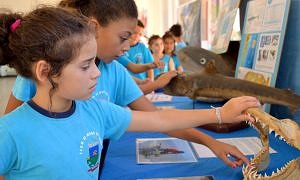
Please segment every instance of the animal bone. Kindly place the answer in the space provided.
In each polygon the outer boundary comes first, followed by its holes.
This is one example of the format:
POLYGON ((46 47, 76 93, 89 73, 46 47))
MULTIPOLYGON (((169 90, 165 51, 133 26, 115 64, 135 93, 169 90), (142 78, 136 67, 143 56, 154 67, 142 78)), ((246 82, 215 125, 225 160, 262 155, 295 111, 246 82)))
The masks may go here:
MULTIPOLYGON (((244 95, 248 95, 257 97, 262 102, 277 104, 288 106, 293 110, 300 108, 300 97, 290 91, 266 86, 252 82, 224 76, 214 73, 209 73, 203 72, 201 73, 183 73, 172 79, 170 83, 163 89, 166 94, 180 96, 187 96, 192 99, 196 100, 200 97, 218 98, 227 99, 244 95)), ((258 120, 252 124, 259 132, 263 148, 259 152, 242 171, 243 171, 244 179, 249 180, 254 180, 259 179, 263 180, 274 179, 278 180, 293 179, 299 179, 300 175, 300 158, 290 161, 282 168, 270 176, 258 174, 258 172, 267 168, 269 161, 269 144, 268 133, 273 131, 289 144, 295 148, 300 149, 300 129, 297 123, 289 119, 279 120, 272 116, 256 108, 249 108, 247 112, 258 120)))
POLYGON ((279 120, 272 116, 256 108, 250 108, 246 111, 252 116, 256 118, 256 122, 250 124, 255 127, 258 131, 260 135, 262 143, 262 148, 259 152, 250 162, 247 166, 242 168, 243 175, 245 180, 269 180, 273 179, 276 180, 295 179, 299 179, 300 175, 300 158, 292 160, 279 170, 271 175, 272 176, 258 174, 258 172, 266 168, 268 163, 269 153, 269 148, 268 133, 273 131, 289 144, 295 148, 300 149, 300 128, 297 123, 289 119, 279 120))
POLYGON ((294 94, 290 91, 277 88, 270 87, 262 85, 252 82, 244 80, 234 78, 214 73, 200 72, 202 73, 183 73, 172 79, 168 85, 164 89, 164 93, 171 95, 180 96, 187 96, 195 100, 201 100, 202 97, 213 98, 228 99, 245 95, 253 96, 258 98, 262 103, 266 103, 284 105, 289 107, 293 112, 300 107, 300 96, 294 94))

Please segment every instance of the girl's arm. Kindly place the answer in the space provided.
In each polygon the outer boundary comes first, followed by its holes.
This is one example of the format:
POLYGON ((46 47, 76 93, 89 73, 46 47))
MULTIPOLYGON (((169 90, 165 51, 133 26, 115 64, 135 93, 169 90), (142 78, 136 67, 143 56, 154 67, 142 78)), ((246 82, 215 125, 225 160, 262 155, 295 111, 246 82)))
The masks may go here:
POLYGON ((179 65, 177 69, 176 69, 179 74, 183 72, 183 68, 180 64, 180 67, 179 65))
POLYGON ((154 73, 153 69, 149 70, 147 72, 147 77, 152 81, 154 81, 154 73))
POLYGON ((171 59, 170 57, 169 64, 169 71, 173 71, 177 69, 175 69, 175 64, 172 57, 171 59))
POLYGON ((6 107, 4 114, 6 114, 12 111, 23 104, 23 101, 18 100, 15 96, 11 93, 7 104, 6 107))
POLYGON ((147 71, 151 69, 155 68, 155 64, 153 63, 145 64, 141 64, 129 63, 127 67, 126 68, 133 73, 139 73, 147 71))
MULTIPOLYGON (((245 162, 245 163, 249 163, 248 159, 246 158, 238 148, 229 144, 224 143, 220 141, 216 140, 210 136, 196 129, 192 128, 189 129, 179 130, 176 131, 166 132, 167 135, 196 143, 205 145, 206 146, 213 151, 213 152, 218 158, 222 159, 225 163, 231 167, 235 167, 240 166, 245 162), (235 158, 233 159, 229 159, 228 155, 235 158)), ((141 96, 140 98, 134 101, 128 105, 132 110, 147 111, 154 111, 158 110, 145 96, 141 96)))
POLYGON ((167 134, 167 135, 185 140, 196 143, 205 145, 206 146, 219 158, 224 161, 224 163, 233 168, 240 166, 244 163, 248 164, 250 162, 249 161, 238 148, 232 145, 224 143, 215 139, 208 135, 194 128, 190 128, 190 129, 179 130, 165 133, 167 134), (228 154, 230 157, 234 157, 233 158, 229 158, 228 154))
POLYGON ((132 120, 130 125, 128 131, 143 131, 165 132, 188 128, 195 127, 210 123, 214 123, 220 121, 227 123, 238 122, 247 120, 254 121, 254 119, 248 115, 242 113, 248 108, 260 106, 259 102, 256 98, 247 96, 242 96, 244 97, 233 98, 227 102, 224 106, 219 109, 220 117, 218 117, 216 109, 187 110, 164 110, 152 112, 145 112, 133 111, 132 116, 132 120))
POLYGON ((162 88, 168 84, 172 78, 176 76, 178 74, 174 71, 171 71, 160 75, 155 81, 150 81, 144 84, 140 84, 139 86, 143 93, 146 94, 150 93, 155 90, 161 88, 162 88))

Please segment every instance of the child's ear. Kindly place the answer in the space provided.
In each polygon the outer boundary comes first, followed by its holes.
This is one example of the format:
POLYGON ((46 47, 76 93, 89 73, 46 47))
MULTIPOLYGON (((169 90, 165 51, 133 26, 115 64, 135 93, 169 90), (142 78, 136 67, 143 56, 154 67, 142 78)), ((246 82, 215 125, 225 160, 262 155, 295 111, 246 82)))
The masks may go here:
POLYGON ((97 20, 95 18, 91 17, 89 21, 89 26, 95 31, 96 37, 98 33, 98 32, 101 27, 97 20))
POLYGON ((35 73, 37 81, 39 81, 43 82, 48 81, 48 76, 50 69, 51 69, 49 64, 44 60, 41 60, 37 62, 35 68, 35 73))

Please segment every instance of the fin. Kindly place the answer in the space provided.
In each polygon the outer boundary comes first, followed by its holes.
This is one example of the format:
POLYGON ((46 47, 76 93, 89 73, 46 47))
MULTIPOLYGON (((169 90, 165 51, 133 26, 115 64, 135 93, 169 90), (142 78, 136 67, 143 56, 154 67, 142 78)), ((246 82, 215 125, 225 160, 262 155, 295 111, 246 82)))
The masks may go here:
POLYGON ((219 73, 216 68, 215 65, 215 60, 213 60, 209 61, 206 65, 205 72, 211 74, 215 74, 219 73))

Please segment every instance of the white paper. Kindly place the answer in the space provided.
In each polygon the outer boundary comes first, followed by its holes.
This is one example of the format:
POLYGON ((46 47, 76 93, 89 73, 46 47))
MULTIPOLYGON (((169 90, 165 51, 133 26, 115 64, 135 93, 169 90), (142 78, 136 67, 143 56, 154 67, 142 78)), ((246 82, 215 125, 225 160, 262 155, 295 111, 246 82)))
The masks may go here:
POLYGON ((136 147, 137 163, 140 164, 150 164, 173 163, 184 163, 197 162, 197 159, 193 152, 189 142, 186 141, 181 139, 173 138, 139 138, 137 139, 136 140, 136 147))
POLYGON ((255 69, 257 70, 273 73, 275 68, 277 56, 277 52, 279 47, 280 35, 280 33, 265 33, 260 36, 260 38, 258 46, 258 50, 255 60, 255 69))
POLYGON ((286 1, 284 0, 271 0, 273 1, 268 1, 265 12, 264 11, 263 30, 264 32, 271 31, 280 31, 282 27, 285 9, 286 5, 286 1))
POLYGON ((146 97, 147 98, 152 102, 168 102, 172 101, 172 96, 164 94, 160 94, 152 93, 151 94, 147 94, 146 97))
POLYGON ((263 16, 265 8, 265 1, 261 0, 263 1, 249 1, 248 4, 248 10, 247 14, 245 18, 246 23, 245 30, 245 34, 262 32, 261 31, 261 29, 263 22, 263 16))
POLYGON ((282 27, 285 9, 286 5, 286 1, 284 0, 274 0, 270 1, 264 0, 261 0, 257 1, 250 1, 248 4, 248 11, 246 17, 246 27, 245 32, 246 34, 251 33, 257 33, 275 31, 280 31, 282 27))
MULTIPOLYGON (((232 138, 216 139, 223 142, 229 144, 236 146, 244 155, 252 155, 256 154, 260 151, 262 147, 260 139, 256 137, 245 137, 241 138, 232 138)), ((207 147, 203 145, 195 143, 192 143, 192 145, 196 153, 198 158, 205 158, 216 157, 216 155, 207 147)), ((275 150, 270 147, 269 151, 271 152, 269 153, 277 153, 275 150)))

